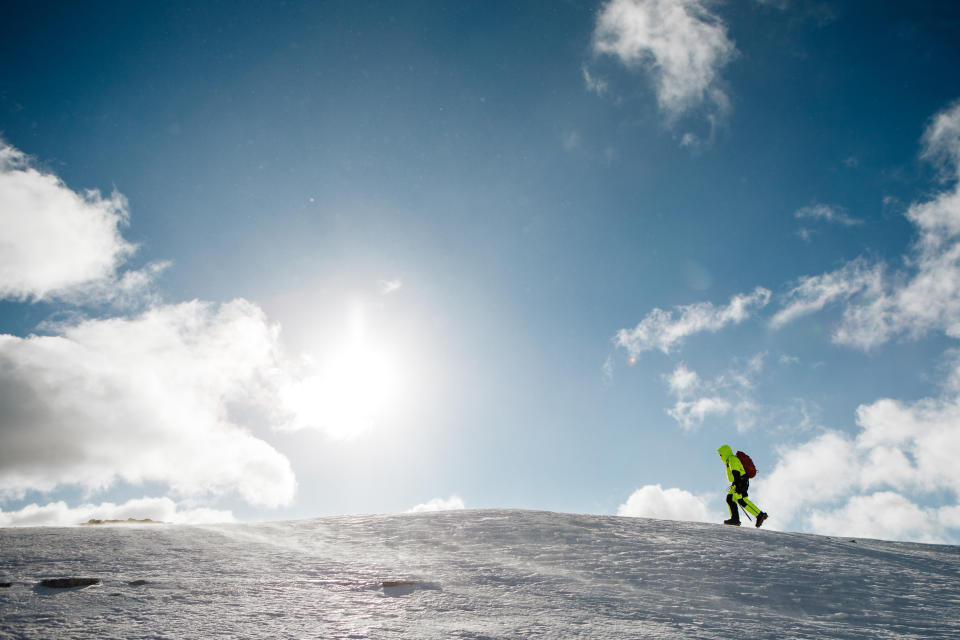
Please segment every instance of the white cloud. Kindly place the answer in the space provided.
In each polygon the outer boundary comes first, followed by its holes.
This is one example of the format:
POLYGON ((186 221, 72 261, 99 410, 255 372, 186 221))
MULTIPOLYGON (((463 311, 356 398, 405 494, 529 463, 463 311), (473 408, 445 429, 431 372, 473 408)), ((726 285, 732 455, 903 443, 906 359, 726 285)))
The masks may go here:
MULTIPOLYGON (((105 302, 146 311, 124 317, 87 319, 75 309, 58 311, 57 320, 43 321, 42 329, 55 335, 0 336, 0 500, 72 484, 91 492, 107 489, 116 482, 164 484, 172 496, 198 499, 235 493, 249 504, 269 507, 291 503, 297 486, 289 460, 254 432, 315 426, 334 436, 370 417, 369 409, 398 394, 399 374, 377 346, 348 341, 341 353, 324 354, 322 377, 284 356, 278 325, 270 324, 261 309, 250 302, 162 304, 149 287, 169 263, 152 263, 139 270, 118 270, 136 248, 119 234, 129 215, 126 199, 118 192, 105 199, 98 192, 74 193, 57 176, 36 170, 21 151, 0 143, 0 296, 23 301, 50 300, 80 304, 105 302), (331 418, 317 425, 317 416, 331 418)), ((24 510, 16 518, 57 517, 62 504, 24 510)), ((399 279, 378 282, 384 295, 397 291, 403 284, 399 279)), ((190 518, 204 513, 192 508, 190 518)))
POLYGON ((425 503, 419 504, 408 510, 408 513, 433 512, 437 511, 458 510, 466 509, 464 502, 460 497, 453 495, 446 499, 440 498, 434 498, 425 503))
POLYGON ((602 95, 608 91, 608 83, 604 80, 600 78, 594 77, 585 65, 582 70, 586 87, 592 92, 602 95))
POLYGON ((378 285, 381 295, 388 295, 402 288, 403 282, 398 279, 392 279, 390 280, 379 280, 378 285))
MULTIPOLYGON (((80 304, 105 302, 150 309, 136 316, 89 320, 74 312, 59 322, 44 321, 43 328, 57 335, 0 336, 0 497, 23 496, 27 490, 46 492, 63 485, 80 486, 91 492, 108 488, 116 481, 165 483, 173 495, 199 497, 235 492, 252 505, 275 506, 291 502, 297 485, 289 461, 265 441, 253 435, 238 416, 256 414, 276 428, 289 418, 277 414, 281 388, 292 380, 279 346, 279 327, 269 324, 259 307, 242 300, 220 305, 196 302, 162 306, 148 289, 169 263, 152 263, 140 270, 118 270, 136 248, 119 234, 129 217, 127 200, 116 191, 107 199, 95 191, 75 193, 56 176, 36 169, 21 151, 0 142, 0 222, 5 230, 0 241, 0 296, 25 301, 51 299, 80 304)), ((79 512, 54 502, 44 507, 34 506, 6 518, 72 518, 79 512)), ((150 508, 167 507, 173 502, 152 502, 150 508)), ((138 505, 131 502, 118 508, 129 511, 138 505)), ((201 517, 204 511, 193 509, 190 517, 201 517)), ((225 512, 208 512, 219 519, 225 512)))
POLYGON ((668 385, 671 391, 678 395, 686 395, 695 391, 700 385, 700 379, 698 374, 694 371, 688 369, 684 363, 680 363, 668 377, 668 385))
POLYGON ((836 343, 867 349, 883 343, 898 335, 915 338, 940 329, 951 337, 960 337, 960 243, 956 237, 960 226, 960 191, 955 189, 929 202, 911 206, 907 215, 920 229, 921 237, 917 244, 917 254, 908 263, 916 269, 910 274, 901 274, 889 283, 883 292, 851 301, 845 309, 842 322, 834 332, 833 338, 836 343))
POLYGON ((843 268, 817 276, 803 276, 797 285, 783 296, 784 303, 781 310, 774 315, 770 322, 771 327, 780 328, 798 318, 818 311, 835 302, 848 300, 858 293, 867 292, 875 298, 882 291, 884 270, 882 264, 868 265, 864 259, 859 258, 846 264, 843 268))
POLYGON ((708 10, 702 0, 611 0, 600 9, 594 35, 594 52, 614 56, 629 68, 642 67, 653 76, 659 105, 671 122, 691 109, 706 104, 717 114, 729 110, 729 99, 718 86, 718 71, 737 54, 735 45, 728 37, 724 23, 708 10))
MULTIPOLYGON (((857 432, 854 438, 833 430, 784 452, 770 476, 757 481, 757 490, 777 522, 797 518, 814 532, 957 543, 960 539, 960 466, 955 463, 960 446, 960 362, 946 378, 941 396, 907 403, 885 397, 858 407, 856 414, 857 432), (937 508, 923 507, 924 501, 943 503, 944 495, 953 502, 937 508)), ((918 234, 902 271, 888 275, 883 262, 870 265, 860 258, 831 273, 803 279, 786 297, 786 303, 770 322, 775 328, 836 301, 844 304, 842 321, 831 336, 836 343, 868 349, 900 335, 915 338, 937 329, 952 337, 960 337, 960 153, 960 102, 934 116, 923 137, 924 157, 937 163, 950 187, 926 201, 912 204, 905 213, 918 234)), ((956 350, 947 351, 956 358, 956 350)))
POLYGON ((759 353, 745 363, 736 362, 733 368, 711 380, 704 380, 696 373, 680 362, 671 374, 665 377, 670 391, 675 397, 675 405, 666 412, 685 430, 691 431, 700 427, 709 416, 717 417, 732 414, 739 432, 744 432, 754 425, 759 408, 752 395, 755 377, 763 370, 766 353, 759 353))
POLYGON ((95 190, 78 193, 70 189, 56 176, 34 168, 25 154, 0 140, 0 226, 4 230, 0 239, 0 297, 21 300, 40 300, 52 298, 77 298, 115 301, 115 297, 134 287, 144 288, 164 266, 156 265, 127 278, 118 277, 117 269, 135 252, 136 246, 122 238, 120 228, 127 224, 129 216, 127 199, 116 190, 107 198, 95 190))
POLYGON ((893 492, 879 492, 871 495, 855 496, 839 509, 811 514, 810 521, 814 530, 824 535, 836 535, 935 543, 950 540, 947 530, 951 525, 950 509, 941 510, 920 507, 905 497, 893 492))
POLYGON ((807 508, 828 505, 850 491, 856 480, 857 472, 852 461, 856 460, 853 442, 843 434, 830 431, 798 446, 780 448, 778 462, 768 474, 762 470, 751 488, 751 495, 761 502, 764 510, 776 516, 776 522, 782 525, 801 512, 805 513, 807 508))
POLYGON ((681 489, 675 488, 663 489, 659 483, 655 485, 647 485, 637 490, 628 498, 626 502, 618 507, 617 516, 640 517, 671 520, 706 522, 714 522, 718 520, 717 514, 712 512, 707 505, 707 500, 681 489))
POLYGON ((955 543, 960 540, 960 504, 960 467, 956 463, 956 454, 960 449, 960 395, 947 385, 944 397, 923 399, 909 405, 886 397, 858 407, 856 414, 857 434, 851 437, 837 431, 827 431, 810 441, 780 451, 780 459, 768 477, 758 477, 756 495, 762 499, 765 509, 778 516, 778 522, 785 522, 794 517, 817 533, 955 543), (938 509, 922 508, 918 503, 927 497, 936 497, 951 496, 954 502, 938 509))
POLYGON ((605 382, 609 383, 612 379, 614 374, 615 368, 614 356, 611 353, 606 359, 603 364, 601 369, 603 374, 603 378, 605 382))
POLYGON ((906 270, 887 276, 883 262, 868 265, 862 258, 852 261, 840 269, 817 276, 803 278, 798 286, 787 294, 785 307, 773 317, 770 325, 779 327, 802 315, 816 311, 833 302, 845 302, 842 321, 832 334, 834 342, 863 349, 870 349, 900 335, 915 338, 940 329, 952 337, 960 337, 960 182, 960 102, 933 117, 923 137, 924 157, 936 162, 954 184, 931 200, 912 204, 906 214, 918 233, 911 255, 905 260, 906 270))
POLYGON ((562 135, 562 143, 564 150, 569 152, 579 149, 581 145, 581 135, 575 130, 567 130, 562 135))
POLYGON ((230 511, 217 510, 205 508, 185 508, 166 497, 133 499, 119 505, 107 502, 98 505, 86 504, 71 508, 63 500, 43 505, 32 504, 24 507, 17 511, 7 512, 0 510, 0 527, 31 526, 69 526, 85 523, 92 519, 106 520, 149 519, 160 522, 180 524, 205 524, 231 522, 236 520, 230 511))
POLYGON ((264 441, 254 436, 232 416, 247 407, 270 413, 277 397, 271 375, 280 365, 277 327, 269 324, 260 308, 240 299, 220 306, 195 302, 154 308, 136 317, 83 321, 64 328, 61 336, 0 337, 0 429, 4 445, 0 451, 0 484, 8 495, 32 490, 47 491, 64 484, 80 485, 90 490, 104 489, 118 478, 131 483, 164 482, 178 496, 216 495, 234 491, 251 504, 273 507, 291 502, 296 484, 289 461, 264 441))
POLYGON ((865 222, 861 219, 851 217, 842 207, 817 203, 799 209, 794 214, 797 219, 810 219, 839 224, 843 226, 857 226, 865 222))
POLYGON ((748 318, 754 309, 763 307, 770 301, 770 291, 762 287, 757 287, 752 293, 735 295, 726 306, 717 307, 708 302, 676 307, 674 311, 665 311, 655 307, 633 330, 621 329, 615 337, 615 345, 625 348, 633 359, 648 350, 657 349, 667 354, 689 336, 705 331, 716 332, 731 324, 738 324, 748 318))
POLYGON ((719 397, 713 396, 709 397, 702 397, 691 400, 678 399, 674 407, 666 412, 686 430, 692 430, 702 425, 706 418, 711 415, 723 415, 729 413, 734 407, 726 400, 719 397))
MULTIPOLYGON (((850 216, 843 208, 835 205, 827 205, 820 202, 800 208, 794 213, 794 217, 799 220, 828 223, 851 227, 864 224, 864 220, 850 216)), ((804 241, 810 242, 815 234, 819 233, 818 230, 807 227, 802 227, 796 232, 804 241)))
POLYGON ((935 115, 928 126, 923 137, 924 150, 922 156, 936 164, 943 170, 945 179, 953 179, 960 178, 960 100, 935 115))

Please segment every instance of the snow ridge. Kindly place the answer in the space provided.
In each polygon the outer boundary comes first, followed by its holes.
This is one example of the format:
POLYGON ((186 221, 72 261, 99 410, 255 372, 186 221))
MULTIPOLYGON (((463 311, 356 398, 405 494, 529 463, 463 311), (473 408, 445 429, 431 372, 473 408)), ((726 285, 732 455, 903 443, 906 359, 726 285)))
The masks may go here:
POLYGON ((327 518, 288 522, 210 526, 112 527, 41 529, 0 529, 0 581, 13 583, 0 591, 0 638, 166 638, 189 637, 248 638, 738 638, 931 638, 960 636, 960 547, 812 536, 698 523, 524 511, 492 510, 327 518), (78 575, 102 577, 102 585, 70 590, 38 589, 40 580, 78 575))

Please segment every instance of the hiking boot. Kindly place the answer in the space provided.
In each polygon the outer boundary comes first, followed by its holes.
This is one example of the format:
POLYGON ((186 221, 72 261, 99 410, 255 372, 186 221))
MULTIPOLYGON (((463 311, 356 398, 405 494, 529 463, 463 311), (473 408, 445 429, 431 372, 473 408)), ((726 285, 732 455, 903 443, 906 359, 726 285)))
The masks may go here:
POLYGON ((740 526, 740 521, 731 518, 724 521, 723 524, 728 525, 736 526, 740 526))
POLYGON ((755 526, 758 528, 761 527, 762 523, 768 518, 768 514, 764 513, 766 512, 761 512, 756 518, 756 522, 755 526))

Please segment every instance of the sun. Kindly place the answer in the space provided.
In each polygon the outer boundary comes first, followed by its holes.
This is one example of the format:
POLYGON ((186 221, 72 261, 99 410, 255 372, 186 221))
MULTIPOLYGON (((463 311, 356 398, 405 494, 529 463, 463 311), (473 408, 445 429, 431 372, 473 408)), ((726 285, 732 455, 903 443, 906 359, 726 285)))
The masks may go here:
POLYGON ((394 359, 387 350, 374 342, 366 333, 361 316, 353 322, 347 337, 325 349, 323 357, 311 357, 311 371, 289 389, 286 398, 287 407, 295 413, 297 421, 304 426, 320 429, 335 439, 347 440, 355 438, 367 432, 388 415, 401 397, 401 378, 394 359))

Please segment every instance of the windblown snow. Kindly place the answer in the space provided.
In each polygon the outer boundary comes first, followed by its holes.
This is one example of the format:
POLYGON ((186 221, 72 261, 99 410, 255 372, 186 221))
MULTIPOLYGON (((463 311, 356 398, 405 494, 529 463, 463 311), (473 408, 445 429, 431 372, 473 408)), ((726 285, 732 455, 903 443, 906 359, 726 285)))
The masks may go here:
POLYGON ((277 523, 206 526, 132 526, 0 529, 0 585, 0 634, 4 638, 561 638, 960 638, 960 547, 804 535, 697 523, 521 511, 454 511, 386 516, 341 517, 277 523), (39 584, 44 578, 100 578, 100 585, 53 590, 39 584))

